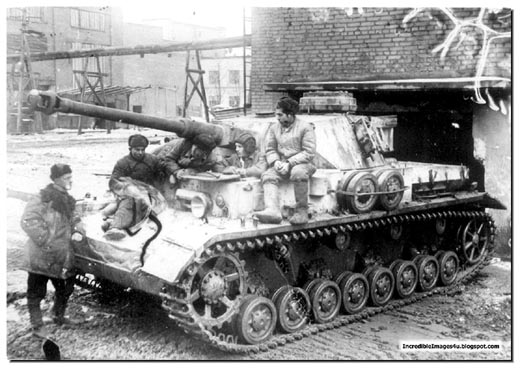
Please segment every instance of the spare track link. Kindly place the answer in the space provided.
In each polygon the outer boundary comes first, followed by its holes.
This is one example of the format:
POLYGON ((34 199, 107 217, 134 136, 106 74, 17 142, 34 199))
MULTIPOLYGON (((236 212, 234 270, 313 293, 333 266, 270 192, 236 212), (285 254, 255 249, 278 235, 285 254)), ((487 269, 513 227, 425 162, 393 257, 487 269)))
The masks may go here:
MULTIPOLYGON (((495 226, 492 217, 483 211, 475 210, 448 210, 444 211, 428 212, 391 216, 384 218, 372 220, 367 220, 341 225, 322 227, 317 229, 298 231, 231 242, 217 243, 207 248, 203 253, 202 257, 207 257, 221 253, 228 252, 241 253, 256 249, 260 250, 276 242, 315 238, 340 232, 373 229, 388 225, 411 223, 434 219, 449 218, 465 219, 483 219, 487 221, 490 229, 490 241, 484 257, 477 264, 470 266, 464 266, 460 269, 455 282, 449 286, 443 287, 437 287, 427 292, 418 292, 406 299, 393 299, 385 307, 366 307, 362 312, 352 315, 340 315, 334 321, 324 324, 315 324, 309 323, 303 330, 290 334, 276 334, 267 342, 256 345, 250 345, 238 344, 235 337, 221 333, 218 334, 197 323, 191 316, 191 307, 189 303, 178 296, 167 293, 162 293, 163 307, 169 313, 169 317, 178 323, 187 333, 200 339, 223 351, 242 354, 264 352, 324 331, 330 330, 362 320, 383 312, 411 304, 426 297, 442 294, 454 294, 459 290, 460 284, 467 281, 480 270, 489 264, 491 260, 495 235, 495 226)), ((189 287, 179 284, 169 291, 183 291, 189 287)), ((190 265, 186 270, 189 274, 190 265)))

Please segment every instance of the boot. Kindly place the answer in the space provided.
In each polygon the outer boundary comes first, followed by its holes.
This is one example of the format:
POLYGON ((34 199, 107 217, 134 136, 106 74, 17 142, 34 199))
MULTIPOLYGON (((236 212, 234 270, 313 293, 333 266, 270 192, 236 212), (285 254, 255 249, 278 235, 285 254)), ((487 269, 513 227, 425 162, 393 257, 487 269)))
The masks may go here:
POLYGON ((294 187, 294 193, 296 202, 296 206, 294 215, 289 219, 289 222, 294 225, 305 224, 308 222, 308 181, 299 181, 293 183, 294 187))
POLYGON ((111 228, 105 232, 104 237, 108 239, 109 240, 118 240, 122 239, 126 237, 126 233, 122 229, 116 228, 111 228))
POLYGON ((54 305, 52 311, 54 315, 53 320, 55 324, 59 326, 64 325, 76 325, 81 323, 82 321, 69 318, 70 317, 65 317, 65 312, 67 303, 67 299, 63 298, 64 297, 55 298, 54 305))
POLYGON ((40 299, 28 299, 27 303, 32 330, 32 334, 38 337, 42 338, 46 338, 51 334, 48 330, 44 325, 41 308, 40 307, 40 299))
POLYGON ((278 186, 273 183, 264 183, 263 187, 264 191, 264 196, 265 208, 263 211, 255 212, 254 214, 258 219, 261 223, 279 224, 282 220, 279 204, 278 193, 278 186))

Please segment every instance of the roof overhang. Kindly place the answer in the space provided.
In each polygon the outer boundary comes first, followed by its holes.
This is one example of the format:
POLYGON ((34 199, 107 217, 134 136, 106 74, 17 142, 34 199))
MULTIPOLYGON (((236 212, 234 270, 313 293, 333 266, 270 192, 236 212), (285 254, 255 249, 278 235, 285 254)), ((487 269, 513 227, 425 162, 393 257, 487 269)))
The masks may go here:
POLYGON ((500 77, 449 77, 447 78, 433 78, 399 79, 362 80, 358 81, 351 80, 341 81, 285 82, 270 82, 264 83, 265 91, 304 91, 327 90, 347 90, 351 91, 360 90, 373 91, 377 90, 382 91, 390 91, 394 90, 405 91, 424 91, 454 89, 472 90, 479 87, 511 89, 511 79, 500 77))
MULTIPOLYGON (((123 95, 128 95, 147 89, 151 88, 150 86, 144 87, 117 86, 104 86, 104 96, 123 95)), ((71 97, 72 99, 80 97, 82 91, 79 89, 72 89, 59 91, 56 93, 61 96, 71 97)), ((99 86, 94 89, 94 94, 101 95, 103 92, 99 86)), ((85 95, 93 94, 89 88, 85 90, 85 95)))

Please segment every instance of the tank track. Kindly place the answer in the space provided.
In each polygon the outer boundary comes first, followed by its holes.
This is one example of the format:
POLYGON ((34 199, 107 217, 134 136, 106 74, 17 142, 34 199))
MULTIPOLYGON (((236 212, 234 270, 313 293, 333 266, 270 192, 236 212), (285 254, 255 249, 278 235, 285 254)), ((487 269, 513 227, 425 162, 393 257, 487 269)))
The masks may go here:
MULTIPOLYGON (((218 333, 208 329, 194 319, 190 311, 190 304, 181 297, 184 290, 189 287, 179 284, 168 290, 168 293, 161 293, 162 305, 172 319, 189 334, 225 352, 245 354, 269 351, 323 331, 332 330, 370 317, 383 312, 412 304, 422 299, 435 295, 456 293, 460 289, 460 284, 468 280, 480 270, 489 264, 491 260, 495 235, 495 226, 492 217, 481 210, 447 210, 434 212, 428 211, 411 214, 390 216, 377 219, 359 221, 342 225, 325 227, 310 230, 298 231, 270 236, 265 236, 231 242, 213 244, 204 251, 202 257, 206 257, 227 252, 242 253, 254 250, 260 250, 276 242, 315 238, 347 231, 357 231, 376 228, 390 225, 411 224, 422 221, 438 219, 477 219, 486 221, 490 231, 488 246, 479 262, 471 266, 463 265, 459 268, 457 278, 451 285, 443 287, 436 287, 426 292, 416 292, 411 296, 405 299, 393 299, 386 305, 382 307, 366 307, 362 312, 352 315, 338 315, 331 323, 319 324, 309 323, 306 327, 297 332, 289 334, 276 334, 265 343, 254 345, 239 344, 235 336, 218 333)), ((196 263, 187 267, 185 273, 191 274, 196 267, 196 263)))

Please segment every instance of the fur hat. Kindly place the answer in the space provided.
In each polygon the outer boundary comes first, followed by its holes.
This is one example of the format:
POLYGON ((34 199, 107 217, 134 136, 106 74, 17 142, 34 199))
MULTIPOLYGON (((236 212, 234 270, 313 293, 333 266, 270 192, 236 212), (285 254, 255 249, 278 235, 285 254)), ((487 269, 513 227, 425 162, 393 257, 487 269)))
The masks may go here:
POLYGON ((147 147, 149 143, 148 139, 144 136, 140 134, 136 134, 129 137, 128 142, 129 147, 133 148, 138 147, 147 147))
POLYGON ((247 132, 243 132, 238 135, 238 136, 235 141, 235 143, 238 143, 243 146, 245 151, 251 153, 255 151, 256 149, 256 140, 253 135, 247 132))
POLYGON ((72 173, 71 167, 69 165, 65 164, 54 164, 51 168, 51 172, 50 177, 53 181, 58 178, 66 174, 72 173))
POLYGON ((295 115, 298 113, 299 109, 299 103, 289 97, 285 96, 285 97, 280 98, 276 105, 276 109, 281 109, 284 114, 288 114, 295 115))
POLYGON ((192 143, 199 148, 204 151, 209 153, 210 152, 216 147, 216 143, 212 136, 211 136, 207 134, 198 134, 192 141, 192 143))

